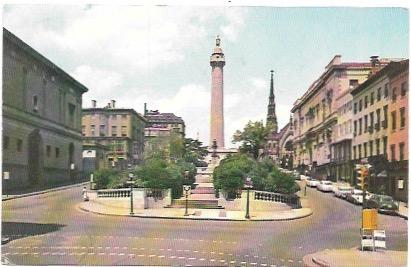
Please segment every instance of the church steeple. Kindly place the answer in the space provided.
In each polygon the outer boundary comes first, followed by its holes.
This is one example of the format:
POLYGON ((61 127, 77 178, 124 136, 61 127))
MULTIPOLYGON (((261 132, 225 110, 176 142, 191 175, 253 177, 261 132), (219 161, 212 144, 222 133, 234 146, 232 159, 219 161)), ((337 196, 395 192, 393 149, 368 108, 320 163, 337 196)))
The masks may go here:
POLYGON ((274 79, 273 75, 274 71, 272 69, 271 72, 271 76, 270 91, 269 100, 267 117, 267 121, 266 125, 268 128, 268 126, 272 127, 273 132, 277 133, 278 131, 277 119, 275 109, 275 105, 274 86, 274 79))

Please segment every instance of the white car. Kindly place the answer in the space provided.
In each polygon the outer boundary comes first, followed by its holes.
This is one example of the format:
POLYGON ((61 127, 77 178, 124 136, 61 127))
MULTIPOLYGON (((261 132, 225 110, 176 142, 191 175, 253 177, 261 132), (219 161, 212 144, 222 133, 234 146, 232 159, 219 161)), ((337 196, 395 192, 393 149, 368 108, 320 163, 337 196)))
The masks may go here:
POLYGON ((355 203, 353 204, 359 205, 363 203, 363 194, 362 190, 354 189, 351 191, 352 192, 348 194, 346 199, 350 202, 355 203))
POLYGON ((309 178, 311 179, 307 179, 307 186, 312 187, 317 187, 317 185, 321 182, 315 179, 309 178))
POLYGON ((333 183, 330 181, 324 180, 326 181, 319 181, 321 182, 317 185, 317 189, 323 192, 331 192, 333 189, 333 183))
POLYGON ((340 198, 344 199, 348 196, 347 195, 351 193, 353 189, 351 186, 347 185, 340 185, 336 187, 335 186, 334 195, 334 196, 340 198))

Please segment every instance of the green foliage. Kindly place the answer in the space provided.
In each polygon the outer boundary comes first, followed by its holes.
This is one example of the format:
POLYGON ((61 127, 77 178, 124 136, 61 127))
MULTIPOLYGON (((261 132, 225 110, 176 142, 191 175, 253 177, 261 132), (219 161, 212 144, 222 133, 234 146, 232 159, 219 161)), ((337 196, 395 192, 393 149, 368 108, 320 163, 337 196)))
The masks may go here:
POLYGON ((220 162, 220 165, 215 168, 213 175, 214 186, 217 190, 222 189, 230 195, 243 188, 245 177, 251 177, 253 184, 253 189, 258 190, 275 192, 287 194, 292 194, 299 190, 299 188, 295 181, 293 176, 280 172, 270 159, 266 159, 260 162, 258 162, 254 159, 244 154, 237 154, 228 157, 220 162))
POLYGON ((247 153, 252 155, 256 160, 259 155, 259 149, 263 148, 266 142, 266 140, 270 132, 270 127, 264 127, 263 121, 257 121, 255 122, 249 121, 246 125, 242 132, 237 130, 233 137, 233 143, 241 142, 240 151, 243 153, 247 153))
POLYGON ((208 153, 208 151, 206 146, 202 146, 202 142, 190 138, 186 138, 184 141, 184 160, 187 162, 193 163, 195 165, 199 167, 203 165, 202 159, 203 160, 208 153))

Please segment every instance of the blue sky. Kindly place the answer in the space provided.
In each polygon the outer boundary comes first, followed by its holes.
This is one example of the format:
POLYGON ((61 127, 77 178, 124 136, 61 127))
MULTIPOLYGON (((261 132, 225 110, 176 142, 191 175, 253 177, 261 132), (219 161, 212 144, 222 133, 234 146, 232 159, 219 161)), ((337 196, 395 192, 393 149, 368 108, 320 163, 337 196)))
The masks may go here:
POLYGON ((198 137, 208 145, 209 125, 210 77, 209 57, 214 46, 216 34, 220 35, 227 62, 224 71, 226 144, 230 144, 233 132, 241 127, 249 120, 265 120, 269 90, 269 71, 274 68, 277 111, 281 127, 287 122, 292 104, 322 72, 334 55, 341 54, 343 61, 368 61, 371 55, 395 58, 408 58, 409 37, 408 10, 401 8, 286 8, 264 7, 193 7, 100 6, 7 5, 3 11, 3 25, 88 87, 89 91, 83 98, 83 106, 88 107, 91 99, 96 99, 101 107, 111 99, 116 99, 119 106, 130 107, 142 113, 144 101, 148 103, 149 108, 167 112, 174 112, 186 121, 188 137, 198 137))

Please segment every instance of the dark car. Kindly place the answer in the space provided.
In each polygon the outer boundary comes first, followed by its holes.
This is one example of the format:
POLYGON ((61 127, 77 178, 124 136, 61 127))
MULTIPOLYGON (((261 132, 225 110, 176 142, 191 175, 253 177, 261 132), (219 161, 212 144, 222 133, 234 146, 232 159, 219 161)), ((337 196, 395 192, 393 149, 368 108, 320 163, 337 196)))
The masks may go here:
POLYGON ((367 208, 373 208, 378 209, 378 212, 383 213, 391 214, 395 214, 398 210, 398 205, 396 204, 391 196, 383 195, 373 195, 366 201, 365 206, 367 208))

